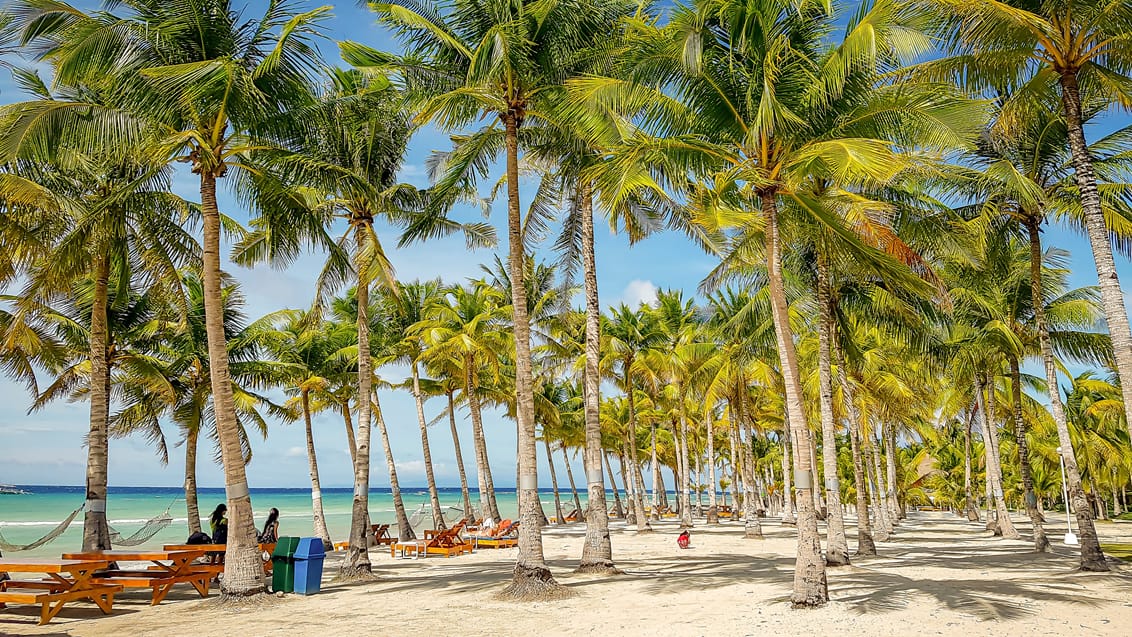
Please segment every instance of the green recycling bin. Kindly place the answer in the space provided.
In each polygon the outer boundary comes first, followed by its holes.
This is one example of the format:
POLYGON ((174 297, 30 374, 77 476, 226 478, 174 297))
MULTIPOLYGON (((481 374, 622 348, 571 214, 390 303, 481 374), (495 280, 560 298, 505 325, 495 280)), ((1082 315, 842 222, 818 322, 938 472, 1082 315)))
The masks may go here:
POLYGON ((292 593, 294 589, 294 555, 298 547, 300 538, 296 537, 279 537, 272 555, 272 591, 292 593))

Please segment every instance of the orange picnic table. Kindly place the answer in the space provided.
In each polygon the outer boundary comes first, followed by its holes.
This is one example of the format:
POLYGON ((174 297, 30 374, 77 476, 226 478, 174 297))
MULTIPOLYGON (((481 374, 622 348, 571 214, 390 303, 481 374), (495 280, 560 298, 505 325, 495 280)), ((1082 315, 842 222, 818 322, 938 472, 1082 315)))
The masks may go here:
MULTIPOLYGON (((222 554, 227 550, 227 545, 223 544, 172 544, 163 546, 163 550, 168 551, 197 550, 203 550, 211 555, 222 554)), ((264 562, 265 575, 272 573, 272 561, 270 557, 275 548, 275 542, 270 543, 259 543, 258 548, 261 553, 266 554, 267 558, 264 562)), ((223 572, 223 564, 211 561, 207 564, 198 564, 196 568, 208 570, 215 575, 223 572)))
POLYGON ((0 609, 9 603, 41 605, 40 624, 46 624, 57 615, 66 603, 77 600, 87 599, 97 604, 104 614, 109 614, 112 609, 114 594, 123 590, 121 585, 99 583, 94 576, 96 571, 108 567, 109 561, 104 559, 75 559, 19 558, 0 557, 0 572, 15 573, 39 573, 48 575, 48 579, 34 580, 11 579, 0 582, 0 609))
POLYGON ((93 559, 111 562, 152 562, 148 569, 116 569, 104 571, 93 579, 94 583, 136 588, 153 588, 152 604, 156 605, 163 600, 176 583, 190 583, 202 597, 207 597, 212 573, 193 564, 195 560, 205 555, 207 551, 200 549, 170 551, 135 550, 109 550, 67 553, 62 556, 66 559, 93 559))

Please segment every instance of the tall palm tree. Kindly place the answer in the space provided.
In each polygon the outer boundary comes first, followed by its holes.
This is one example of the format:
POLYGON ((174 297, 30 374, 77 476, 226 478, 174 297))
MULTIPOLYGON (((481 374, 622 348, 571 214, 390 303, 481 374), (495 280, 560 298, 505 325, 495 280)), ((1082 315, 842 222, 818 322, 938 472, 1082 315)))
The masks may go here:
POLYGON ((639 24, 634 41, 636 52, 625 59, 633 82, 594 77, 577 82, 577 88, 613 109, 635 104, 653 115, 650 130, 613 152, 624 165, 656 167, 631 182, 634 190, 663 191, 659 183, 690 183, 688 199, 705 226, 744 225, 761 228, 770 298, 786 395, 799 499, 799 548, 792 600, 798 606, 820 605, 828 596, 813 501, 813 472, 809 456, 811 438, 804 410, 799 373, 783 280, 782 202, 806 212, 844 237, 848 231, 825 202, 810 195, 809 183, 825 180, 834 186, 890 182, 907 164, 892 143, 915 139, 929 147, 963 143, 965 123, 959 108, 950 108, 937 89, 854 85, 854 69, 893 66, 929 47, 927 39, 914 37, 888 2, 855 16, 841 45, 828 52, 823 35, 834 17, 827 3, 776 1, 753 4, 738 0, 705 0, 676 8, 667 25, 639 24), (933 108, 936 118, 913 118, 892 128, 890 118, 909 108, 933 108))
POLYGON ((424 466, 432 511, 434 529, 446 528, 435 479, 428 436, 428 424, 424 411, 425 395, 421 388, 420 367, 425 354, 426 344, 411 328, 425 318, 433 306, 442 302, 443 286, 439 280, 398 284, 398 293, 389 297, 390 319, 399 327, 403 337, 399 340, 395 352, 395 361, 409 364, 410 370, 409 389, 414 399, 421 439, 424 466))
POLYGON ((273 321, 273 329, 262 338, 267 350, 278 360, 293 366, 293 378, 285 386, 301 412, 304 424, 310 476, 315 535, 322 539, 325 550, 333 550, 333 545, 325 519, 312 421, 313 414, 338 405, 338 400, 332 390, 346 382, 352 370, 339 354, 351 342, 353 334, 344 325, 320 324, 306 312, 294 310, 283 310, 263 319, 273 321))
MULTIPOLYGON (((541 590, 553 595, 561 592, 544 563, 539 525, 540 511, 538 496, 529 321, 524 276, 525 256, 519 190, 519 130, 527 121, 536 120, 553 104, 551 90, 584 66, 581 53, 608 31, 607 14, 615 5, 597 0, 569 0, 553 3, 501 0, 453 0, 435 3, 398 2, 372 5, 399 39, 411 46, 408 54, 399 59, 349 42, 341 44, 344 59, 358 66, 399 66, 408 91, 421 99, 420 122, 434 122, 447 129, 465 126, 485 114, 495 118, 488 127, 499 134, 482 136, 497 151, 502 146, 505 155, 509 252, 516 360, 516 415, 519 427, 520 549, 513 583, 506 592, 524 598, 541 590)), ((438 183, 443 192, 449 185, 461 188, 482 169, 482 153, 468 153, 462 161, 450 161, 438 183)))
MULTIPOLYGON (((106 124, 106 113, 118 106, 120 87, 107 78, 89 78, 70 84, 58 77, 52 92, 35 72, 16 69, 15 74, 30 93, 27 100, 0 108, 0 143, 6 168, 0 194, 8 213, 2 221, 4 241, 3 279, 21 275, 27 284, 21 303, 42 303, 55 294, 68 294, 73 283, 94 272, 88 348, 93 382, 90 393, 90 426, 87 438, 87 503, 84 515, 83 546, 87 550, 111 548, 106 516, 108 444, 107 429, 111 408, 108 322, 110 277, 118 278, 120 288, 133 278, 145 275, 175 290, 177 286, 177 268, 199 260, 199 247, 182 224, 198 221, 197 209, 167 191, 171 172, 160 163, 149 160, 135 139, 113 148, 90 148, 88 127, 106 124)), ((118 126, 134 132, 143 125, 137 118, 119 117, 118 126)))
POLYGON ((411 333, 418 335, 428 347, 424 357, 427 364, 439 364, 458 371, 462 378, 464 399, 468 405, 472 423, 481 516, 489 516, 496 520, 500 520, 483 428, 482 407, 484 381, 490 381, 501 374, 500 352, 507 350, 507 335, 502 328, 505 320, 504 300, 498 289, 482 281, 476 281, 464 286, 454 286, 448 290, 449 302, 433 304, 429 309, 425 319, 411 328, 411 333))
MULTIPOLYGON (((995 214, 1005 214, 1023 226, 1029 238, 1029 305, 1049 393, 1051 414, 1059 430, 1069 431, 1065 410, 1058 391, 1057 366, 1046 309, 1047 299, 1041 227, 1049 214, 1070 223, 1078 223, 1081 210, 1073 178, 1069 173, 1072 166, 1067 127, 1050 95, 1043 94, 1025 103, 1010 101, 1003 117, 992 123, 976 158, 980 172, 970 180, 978 195, 995 214), (1013 121, 1024 110, 1022 121, 1013 121)), ((1090 149, 1094 165, 1102 175, 1110 178, 1121 174, 1126 161, 1120 153, 1130 129, 1125 128, 1097 141, 1090 149)), ((1107 217, 1115 221, 1126 215, 1129 183, 1111 182, 1101 185, 1105 195, 1101 203, 1107 217)), ((1061 445, 1067 461, 1067 487, 1074 498, 1080 490, 1080 479, 1070 467, 1076 465, 1073 448, 1061 445)), ((1127 227, 1114 223, 1112 231, 1118 237, 1127 237, 1127 227)), ((1089 508, 1077 506, 1077 516, 1089 516, 1089 508)), ((1077 520, 1081 529, 1091 528, 1092 520, 1077 520)), ((1029 480, 1029 468, 1023 464, 1023 481, 1029 480)), ((1081 550, 1095 556, 1094 548, 1083 545, 1081 550)), ((1037 505, 1027 496, 1027 508, 1033 510, 1037 505)), ((1019 454, 1027 450, 1019 438, 1019 454)), ((1018 365, 1011 359, 1012 370, 1018 365)))
MULTIPOLYGON (((1119 0, 1072 0, 1061 2, 1035 2, 1028 0, 912 0, 912 7, 930 10, 937 19, 935 24, 953 57, 923 64, 923 71, 935 77, 954 78, 972 89, 998 91, 1020 88, 1017 110, 1007 118, 1006 127, 1026 127, 1029 107, 1034 94, 1058 92, 1084 226, 1094 257, 1103 305, 1117 363, 1117 370, 1122 379, 1132 377, 1132 334, 1110 242, 1110 230, 1129 222, 1110 216, 1106 222, 1104 196, 1098 186, 1096 167, 1086 141, 1085 128, 1090 112, 1132 107, 1132 44, 1126 36, 1132 17, 1132 6, 1119 0)), ((1058 431, 1068 474, 1077 472, 1067 432, 1058 431)), ((1085 570, 1108 571, 1099 553, 1092 551, 1081 559, 1085 570)), ((1132 382, 1121 383, 1126 412, 1132 413, 1132 382)))
MULTIPOLYGON (((284 149, 303 119, 291 115, 313 105, 312 76, 319 65, 311 39, 322 34, 319 22, 330 12, 328 6, 297 14, 282 0, 272 0, 259 20, 245 20, 228 0, 179 3, 131 0, 117 4, 126 10, 123 16, 106 13, 87 14, 62 3, 27 3, 25 37, 42 58, 57 64, 56 80, 73 85, 108 77, 123 97, 120 109, 145 119, 153 142, 149 155, 162 162, 188 161, 199 178, 203 227, 203 277, 214 405, 224 465, 231 527, 221 589, 224 594, 242 596, 264 591, 264 581, 239 438, 221 317, 220 242, 222 220, 217 201, 217 180, 233 175, 243 195, 253 191, 255 171, 244 170, 270 149, 284 149)), ((110 117, 89 128, 88 144, 105 146, 119 143, 123 132, 110 117)))
MULTIPOLYGON (((185 451, 185 498, 190 532, 201 531, 197 486, 198 451, 202 435, 218 443, 208 354, 202 281, 197 274, 187 273, 182 277, 187 305, 185 314, 177 320, 166 318, 155 328, 159 341, 150 356, 147 367, 133 371, 123 378, 123 406, 111 419, 111 433, 118 437, 144 431, 151 440, 156 439, 163 420, 170 419, 180 432, 185 451)), ((261 411, 283 420, 294 420, 294 411, 270 401, 263 392, 295 377, 297 371, 292 365, 263 358, 262 343, 270 327, 263 319, 248 325, 243 310, 243 298, 234 281, 225 277, 223 303, 225 310, 224 321, 242 454, 245 464, 252 459, 251 431, 266 438, 268 425, 261 411)))

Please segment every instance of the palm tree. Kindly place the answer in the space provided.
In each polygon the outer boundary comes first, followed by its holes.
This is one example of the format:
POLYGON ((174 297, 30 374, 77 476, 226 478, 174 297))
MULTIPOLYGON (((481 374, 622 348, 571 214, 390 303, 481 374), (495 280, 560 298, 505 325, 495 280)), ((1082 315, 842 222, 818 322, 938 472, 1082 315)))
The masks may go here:
MULTIPOLYGON (((636 440, 638 431, 637 386, 643 364, 642 357, 654 348, 661 346, 664 336, 659 323, 644 307, 632 309, 622 304, 612 310, 602 331, 607 337, 607 350, 605 367, 614 371, 620 388, 625 394, 627 413, 624 448, 630 479, 634 479, 638 471, 637 447, 636 440)), ((632 512, 635 518, 638 533, 652 532, 643 502, 644 494, 637 489, 631 498, 632 512)))
MULTIPOLYGON (((505 153, 509 250, 516 358, 516 415, 519 426, 520 494, 520 549, 513 582, 506 593, 525 598, 537 591, 560 592, 543 560, 539 518, 530 338, 524 271, 525 253, 519 192, 519 132, 524 123, 537 119, 554 104, 551 90, 584 65, 582 52, 607 32, 609 9, 621 4, 594 0, 570 0, 550 4, 507 0, 454 0, 441 3, 398 2, 372 5, 400 39, 412 46, 409 54, 399 59, 349 42, 341 44, 344 59, 357 66, 400 66, 408 92, 421 100, 420 122, 434 122, 447 129, 462 127, 487 114, 496 118, 488 127, 498 134, 481 136, 496 153, 501 146, 505 153)), ((442 193, 452 186, 462 189, 480 168, 484 152, 468 152, 461 161, 450 161, 438 185, 442 193)))
MULTIPOLYGON (((1110 243, 1110 232, 1120 220, 1113 218, 1106 224, 1105 198, 1098 187, 1095 165, 1086 143, 1085 126, 1091 112, 1132 105, 1132 95, 1127 87, 1132 80, 1132 44, 1126 36, 1127 26, 1132 19, 1132 6, 1119 0, 1091 0, 1037 3, 1021 0, 914 0, 913 6, 933 12, 937 27, 954 56, 923 65, 923 71, 935 77, 957 78, 972 89, 998 91, 1021 88, 1017 101, 1021 107, 1010 117, 1006 127, 1027 127, 1027 112, 1034 96, 1058 91, 1084 225, 1093 254, 1105 313, 1120 377, 1132 377, 1132 335, 1110 243)), ((1077 471, 1067 433, 1059 430, 1059 437, 1069 475, 1077 471)), ((1109 570, 1098 552, 1082 556, 1084 570, 1109 570)), ((1122 389, 1126 412, 1132 413, 1132 383, 1123 382, 1122 389)))
MULTIPOLYGON (((140 431, 156 442, 163 419, 170 419, 179 430, 185 450, 185 497, 190 533, 201 530, 197 488, 198 453, 201 436, 217 441, 206 333, 202 282, 198 274, 186 273, 182 277, 187 306, 183 317, 176 320, 165 319, 154 329, 157 342, 145 366, 133 370, 122 379, 123 408, 111 417, 111 433, 116 436, 129 435, 140 431)), ((246 464, 253 457, 249 430, 266 438, 268 425, 260 410, 284 420, 294 420, 293 411, 272 401, 261 392, 295 377, 297 371, 292 365, 262 358, 262 343, 269 332, 268 323, 263 319, 248 325, 243 310, 243 298, 234 281, 225 277, 223 303, 225 310, 224 320, 242 455, 246 464)), ((159 445, 159 453, 164 454, 163 445, 159 445)))
MULTIPOLYGON (((1064 406, 1058 391, 1056 364, 1047 316, 1041 226, 1049 214, 1071 223, 1078 223, 1081 209, 1070 171, 1072 165, 1065 122, 1048 95, 1024 104, 1011 101, 1005 115, 1017 114, 1025 105, 1025 116, 1017 123, 1014 117, 1002 117, 990 127, 977 157, 981 171, 971 179, 977 193, 996 214, 1004 213, 1024 226, 1029 238, 1029 287, 1033 326, 1049 389, 1050 411, 1060 430, 1069 431, 1064 406)), ((1119 155, 1129 131, 1125 128, 1097 141, 1090 150, 1094 165, 1104 175, 1118 176, 1125 160, 1119 155)), ((1125 197, 1132 187, 1125 183, 1108 183, 1103 185, 1105 196, 1102 200, 1103 209, 1110 219, 1119 219, 1125 206, 1125 197)), ((1080 480, 1074 477, 1076 462, 1073 448, 1061 445, 1068 464, 1068 488, 1071 494, 1078 493, 1080 480)), ((1077 507, 1078 516, 1089 515, 1088 507, 1077 507)), ((1023 463, 1023 481, 1030 480, 1028 467, 1023 463)), ((1083 530, 1091 526, 1091 520, 1078 520, 1083 530)), ((1027 496, 1027 508, 1033 510, 1037 505, 1027 496)), ((1122 229, 1123 225, 1113 225, 1114 234, 1122 229)), ((1019 438, 1019 452, 1026 450, 1019 438)), ((1018 364, 1011 359, 1012 372, 1018 364)), ((1082 544, 1083 551, 1093 552, 1082 544)))
MULTIPOLYGON (((41 57, 57 65, 56 80, 73 86, 98 80, 112 82, 123 97, 121 109, 145 119, 152 137, 151 156, 161 162, 187 161, 199 177, 203 226, 203 277, 215 415, 223 459, 231 524, 222 593, 242 596, 264 591, 263 573, 241 451, 222 320, 219 241, 223 222, 217 202, 217 181, 232 172, 243 196, 254 191, 254 171, 244 170, 270 149, 283 149, 303 119, 292 115, 312 106, 311 78, 318 65, 311 38, 322 34, 319 22, 330 11, 328 6, 295 15, 281 0, 272 0, 260 20, 244 20, 227 0, 181 3, 130 0, 119 4, 128 10, 123 17, 107 13, 85 14, 60 2, 44 6, 32 2, 20 16, 26 20, 25 39, 31 42, 41 57)), ((110 119, 89 127, 88 144, 106 147, 118 144, 123 132, 110 119)))
POLYGON ((424 411, 425 395, 421 388, 420 367, 425 355, 426 344, 411 328, 425 318, 433 306, 442 302, 443 288, 439 279, 430 281, 399 284, 398 293, 389 297, 390 318, 403 334, 396 347, 393 360, 381 362, 399 362, 408 363, 410 367, 409 391, 413 394, 420 431, 424 466, 432 510, 434 529, 446 529, 435 479, 427 431, 428 425, 424 411))
POLYGON ((284 310, 263 319, 274 322, 273 329, 262 339, 268 350, 277 360, 294 366, 294 377, 287 385, 290 394, 297 394, 291 401, 297 401, 304 422, 310 475, 315 535, 323 540, 325 550, 333 550, 333 543, 330 537, 324 514, 320 480, 312 426, 312 414, 337 405, 338 400, 331 391, 346 382, 351 370, 339 354, 350 343, 353 335, 346 326, 321 324, 306 312, 294 310, 284 310))
POLYGON ((799 499, 799 549, 792 602, 799 606, 820 605, 828 598, 814 506, 809 434, 783 280, 782 201, 788 202, 846 237, 848 231, 825 201, 812 197, 810 183, 823 180, 833 186, 889 182, 909 163, 893 148, 893 141, 917 140, 929 147, 961 143, 970 123, 933 88, 856 86, 856 69, 892 66, 928 47, 926 38, 910 37, 902 16, 883 3, 853 19, 841 46, 826 52, 823 26, 834 18, 825 2, 769 2, 753 5, 737 0, 705 0, 677 8, 665 27, 641 23, 634 37, 635 53, 624 60, 633 82, 590 77, 576 85, 611 108, 635 105, 652 114, 650 135, 640 134, 613 153, 626 166, 652 165, 656 168, 631 182, 632 189, 664 192, 659 183, 690 183, 688 197, 703 226, 761 225, 773 317, 786 395, 799 499), (936 110, 936 118, 916 118, 891 128, 891 118, 911 107, 936 110))
MULTIPOLYGON (((28 284, 19 304, 42 303, 54 294, 69 294, 72 283, 94 273, 88 349, 93 381, 90 393, 90 427, 87 439, 87 505, 84 514, 84 550, 111 548, 106 516, 108 444, 107 429, 111 406, 109 387, 111 370, 107 362, 109 278, 128 281, 143 274, 176 288, 176 268, 199 260, 199 247, 181 225, 198 220, 197 209, 167 191, 171 171, 144 157, 142 148, 133 142, 109 149, 88 147, 86 127, 105 123, 104 114, 118 105, 118 87, 104 78, 70 84, 58 77, 54 94, 35 72, 16 69, 15 74, 31 94, 30 99, 0 108, 0 136, 4 150, 5 180, 0 192, 8 213, 2 222, 6 257, 2 268, 4 279, 22 275, 28 284)), ((130 131, 142 125, 134 118, 122 117, 117 124, 130 131)))
POLYGON ((422 321, 413 327, 410 333, 417 334, 428 347, 424 357, 427 364, 441 365, 458 371, 462 378, 464 399, 468 405, 472 421, 481 515, 501 519, 496 502, 482 418, 482 382, 500 376, 500 354, 507 349, 507 335, 501 328, 505 319, 504 300, 497 289, 482 281, 476 281, 466 286, 454 286, 448 290, 450 302, 433 304, 422 321))

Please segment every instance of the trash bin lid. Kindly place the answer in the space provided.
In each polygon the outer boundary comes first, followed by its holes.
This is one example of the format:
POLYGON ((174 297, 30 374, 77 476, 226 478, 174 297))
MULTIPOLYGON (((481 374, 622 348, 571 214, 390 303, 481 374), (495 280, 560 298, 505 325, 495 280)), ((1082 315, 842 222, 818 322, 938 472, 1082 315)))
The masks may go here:
POLYGON ((298 542, 298 548, 295 550, 294 557, 307 559, 316 558, 321 558, 325 557, 325 550, 321 539, 316 537, 309 537, 307 538, 300 538, 298 542))
POLYGON ((272 556, 289 557, 293 555, 297 547, 299 546, 300 538, 296 537, 286 537, 278 537, 272 556))

